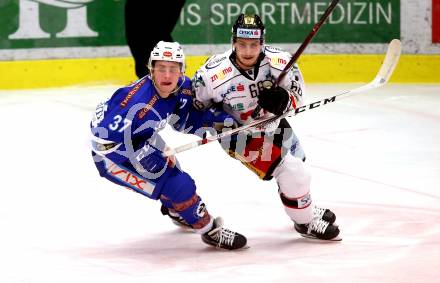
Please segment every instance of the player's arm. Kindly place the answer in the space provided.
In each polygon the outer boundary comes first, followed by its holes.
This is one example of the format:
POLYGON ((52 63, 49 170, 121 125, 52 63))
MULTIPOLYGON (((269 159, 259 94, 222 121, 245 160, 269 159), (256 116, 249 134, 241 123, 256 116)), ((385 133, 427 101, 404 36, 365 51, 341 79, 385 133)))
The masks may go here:
POLYGON ((196 109, 201 110, 208 109, 212 105, 214 101, 211 87, 209 82, 207 79, 206 70, 205 72, 204 67, 201 67, 195 74, 192 80, 192 88, 193 100, 193 104, 196 109))
POLYGON ((188 107, 188 114, 185 127, 185 132, 202 136, 211 129, 216 129, 221 124, 223 126, 225 119, 233 121, 229 124, 234 124, 234 120, 228 118, 232 118, 222 110, 214 105, 213 93, 207 77, 206 70, 203 65, 195 74, 192 80, 192 107, 188 107))
POLYGON ((99 155, 109 158, 116 163, 120 163, 126 160, 128 158, 119 152, 125 152, 125 147, 123 143, 124 139, 121 133, 127 124, 124 118, 125 114, 119 111, 118 112, 120 98, 125 96, 129 90, 128 88, 120 88, 107 100, 101 103, 97 106, 90 125, 91 131, 91 142, 92 150, 99 155))
POLYGON ((237 126, 237 122, 233 118, 233 117, 224 111, 221 104, 213 104, 208 108, 199 109, 194 106, 193 101, 193 97, 183 96, 180 100, 174 112, 173 111, 174 116, 169 122, 175 130, 195 135, 202 136, 207 131, 215 130, 213 132, 221 130, 226 127, 232 128, 237 126))
POLYGON ((185 132, 197 135, 201 137, 207 132, 209 132, 212 134, 216 134, 216 131, 222 131, 226 129, 226 128, 231 129, 237 127, 238 124, 232 116, 225 112, 222 108, 215 105, 210 105, 212 106, 208 109, 199 110, 194 108, 189 112, 188 118, 186 122, 185 132))
MULTIPOLYGON (((166 145, 161 141, 160 137, 154 129, 158 123, 152 123, 149 125, 142 124, 139 128, 136 122, 133 126, 130 121, 118 126, 114 123, 109 125, 107 129, 107 139, 102 139, 95 136, 92 139, 93 151, 99 155, 111 160, 116 164, 120 164, 129 161, 138 170, 155 174, 162 172, 168 163, 168 159, 162 156, 162 152, 166 145)), ((115 121, 121 120, 116 117, 115 121)))

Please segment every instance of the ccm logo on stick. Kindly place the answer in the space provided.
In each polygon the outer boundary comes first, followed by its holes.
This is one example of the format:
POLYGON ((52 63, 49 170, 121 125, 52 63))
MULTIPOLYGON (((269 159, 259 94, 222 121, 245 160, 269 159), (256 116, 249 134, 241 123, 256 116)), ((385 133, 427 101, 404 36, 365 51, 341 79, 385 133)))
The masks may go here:
POLYGON ((336 96, 332 96, 334 97, 326 98, 323 100, 314 102, 310 104, 300 107, 295 110, 295 113, 298 113, 306 111, 308 109, 313 109, 318 107, 335 101, 336 100, 336 96))

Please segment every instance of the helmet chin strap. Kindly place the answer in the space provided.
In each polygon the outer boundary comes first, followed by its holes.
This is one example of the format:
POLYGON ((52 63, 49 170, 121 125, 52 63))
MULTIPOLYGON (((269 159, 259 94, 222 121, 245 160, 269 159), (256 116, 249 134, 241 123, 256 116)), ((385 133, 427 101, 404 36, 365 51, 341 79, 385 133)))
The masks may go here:
MULTIPOLYGON (((186 80, 186 78, 183 74, 181 77, 182 77, 182 81, 180 85, 178 86, 172 91, 168 93, 165 93, 168 95, 177 93, 182 86, 186 80)), ((159 94, 159 89, 156 83, 154 78, 151 74, 151 70, 149 75, 154 87, 155 87, 156 90, 159 94)))

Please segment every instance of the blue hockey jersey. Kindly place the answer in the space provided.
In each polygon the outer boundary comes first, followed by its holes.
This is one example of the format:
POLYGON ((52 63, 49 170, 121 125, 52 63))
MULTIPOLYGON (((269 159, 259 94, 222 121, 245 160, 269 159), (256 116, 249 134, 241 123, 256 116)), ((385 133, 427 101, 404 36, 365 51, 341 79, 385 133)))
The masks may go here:
POLYGON ((160 98, 150 78, 145 76, 131 85, 118 89, 108 100, 98 104, 91 123, 93 151, 108 158, 116 163, 121 163, 130 158, 130 154, 143 147, 146 142, 153 143, 157 132, 163 129, 167 123, 179 131, 190 128, 187 132, 193 133, 198 128, 209 123, 210 117, 209 111, 201 112, 194 108, 191 93, 191 80, 187 77, 182 77, 178 83, 179 89, 177 93, 172 94, 167 98, 160 98), (188 121, 192 121, 190 126, 188 121))

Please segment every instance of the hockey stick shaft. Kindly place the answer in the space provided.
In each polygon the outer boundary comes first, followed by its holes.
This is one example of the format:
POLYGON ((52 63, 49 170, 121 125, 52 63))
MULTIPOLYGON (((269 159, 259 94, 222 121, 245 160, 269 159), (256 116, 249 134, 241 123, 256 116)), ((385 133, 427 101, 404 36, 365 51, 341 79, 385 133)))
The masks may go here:
POLYGON ((386 84, 390 78, 399 60, 401 52, 401 42, 397 39, 393 39, 389 45, 383 62, 375 77, 371 82, 354 89, 343 91, 333 96, 322 99, 286 112, 280 115, 258 120, 256 120, 249 124, 205 138, 171 149, 165 151, 163 155, 167 157, 214 141, 217 141, 225 137, 233 135, 242 131, 257 127, 261 127, 267 124, 289 116, 294 116, 306 111, 311 110, 336 101, 344 97, 348 97, 356 93, 360 93, 380 87, 386 84))
MULTIPOLYGON (((307 36, 295 53, 293 55, 285 67, 281 72, 273 86, 274 87, 278 86, 279 84, 286 75, 290 69, 295 63, 317 33, 330 15, 340 0, 333 0, 327 8, 317 23, 315 23, 311 31, 307 36)), ((257 105, 253 112, 252 112, 251 116, 254 120, 258 115, 261 110, 261 106, 257 105)))
POLYGON ((276 81, 275 85, 278 85, 282 80, 304 51, 314 37, 320 29, 324 23, 330 15, 336 6, 338 4, 339 0, 333 0, 327 8, 324 13, 321 17, 319 21, 315 23, 311 31, 297 50, 283 70, 278 77, 276 81))

